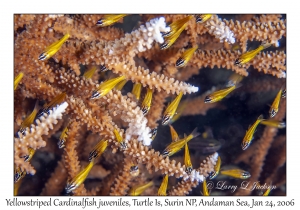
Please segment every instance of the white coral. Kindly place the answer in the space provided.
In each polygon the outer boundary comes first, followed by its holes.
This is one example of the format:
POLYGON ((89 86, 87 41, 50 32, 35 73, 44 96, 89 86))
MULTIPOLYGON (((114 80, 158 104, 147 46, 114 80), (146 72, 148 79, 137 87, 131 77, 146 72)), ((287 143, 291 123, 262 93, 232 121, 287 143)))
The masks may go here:
POLYGON ((151 20, 144 25, 141 25, 140 28, 133 32, 132 33, 133 36, 138 40, 138 44, 137 49, 140 52, 146 51, 146 48, 149 49, 151 48, 154 41, 155 41, 159 43, 163 43, 164 41, 163 37, 161 32, 166 32, 170 31, 170 28, 166 26, 165 18, 163 17, 158 17, 160 18, 155 18, 151 20))
POLYGON ((221 19, 218 19, 216 15, 214 17, 207 21, 206 22, 206 26, 209 30, 209 33, 213 35, 217 38, 220 39, 220 42, 224 42, 225 41, 231 43, 229 44, 234 44, 235 42, 235 38, 233 33, 228 26, 227 27, 223 21, 222 23, 221 19))

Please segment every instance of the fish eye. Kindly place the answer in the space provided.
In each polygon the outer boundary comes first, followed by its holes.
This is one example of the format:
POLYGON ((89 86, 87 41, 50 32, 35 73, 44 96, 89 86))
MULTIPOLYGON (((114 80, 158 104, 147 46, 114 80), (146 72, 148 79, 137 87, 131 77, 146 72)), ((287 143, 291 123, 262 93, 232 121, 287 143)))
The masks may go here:
POLYGON ((127 148, 127 144, 125 142, 121 142, 120 145, 121 145, 121 149, 125 150, 127 148))
POLYGON ((46 58, 46 53, 41 53, 38 59, 41 60, 45 60, 46 58))
POLYGON ((144 116, 145 115, 148 113, 149 109, 148 108, 144 106, 143 108, 142 106, 142 110, 144 116))
POLYGON ((277 111, 276 112, 273 108, 270 113, 270 116, 273 117, 276 115, 277 111))
POLYGON ((163 157, 165 157, 169 155, 169 151, 164 151, 162 154, 163 157))
POLYGON ((176 61, 176 67, 178 67, 182 65, 183 65, 184 61, 184 59, 180 58, 176 61))
POLYGON ((164 117, 162 123, 164 125, 165 125, 169 122, 170 118, 170 116, 168 115, 164 117))
POLYGON ((27 162, 29 158, 29 155, 25 155, 24 157, 24 161, 27 162))
POLYGON ((100 93, 98 91, 94 91, 93 90, 92 95, 90 99, 96 99, 100 97, 100 93))
POLYGON ((192 172, 192 168, 191 167, 187 167, 186 169, 186 173, 190 174, 192 172))
POLYGON ((246 178, 249 178, 251 176, 249 172, 246 171, 242 173, 242 176, 246 178))
POLYGON ((167 48, 168 44, 169 43, 164 42, 164 43, 160 45, 160 49, 162 50, 167 48))
POLYGON ((68 194, 75 189, 75 185, 73 182, 72 184, 68 183, 65 188, 66 193, 68 194))
POLYGON ((156 136, 157 132, 157 128, 155 128, 151 130, 150 134, 150 138, 152 138, 152 139, 156 136))
POLYGON ((16 174, 15 172, 14 182, 17 182, 19 180, 20 176, 21 175, 17 172, 16 174))
POLYGON ((205 100, 203 101, 206 103, 210 103, 212 100, 211 96, 206 96, 205 100))
POLYGON ((94 151, 90 153, 89 156, 89 161, 90 163, 92 159, 96 157, 96 155, 95 151, 94 151))
POLYGON ((108 70, 108 67, 107 69, 105 65, 100 65, 100 72, 103 72, 108 70))
POLYGON ((99 26, 103 25, 103 19, 102 18, 98 20, 96 24, 97 25, 101 25, 99 26))
POLYGON ((243 150, 246 150, 248 147, 250 145, 246 142, 247 143, 242 143, 242 145, 241 145, 243 150))
POLYGON ((238 65, 242 62, 241 61, 240 59, 236 59, 234 64, 237 65, 238 65))
POLYGON ((202 22, 203 20, 201 16, 200 15, 196 15, 196 23, 202 22))

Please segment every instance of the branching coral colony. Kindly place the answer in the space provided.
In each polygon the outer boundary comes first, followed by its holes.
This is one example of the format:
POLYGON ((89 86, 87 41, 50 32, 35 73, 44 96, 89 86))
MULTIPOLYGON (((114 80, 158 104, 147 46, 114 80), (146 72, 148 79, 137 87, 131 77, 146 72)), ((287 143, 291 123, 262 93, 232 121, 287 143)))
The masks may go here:
POLYGON ((285 82, 286 72, 285 60, 286 20, 282 15, 150 15, 14 15, 14 74, 15 78, 14 105, 14 175, 16 195, 203 195, 258 195, 266 194, 285 195, 286 138, 285 129, 286 98, 285 82), (209 193, 203 185, 205 179, 211 179, 215 184, 226 183, 236 187, 247 181, 247 189, 225 190, 213 188, 209 193), (124 33, 123 26, 134 23, 129 33, 124 33))

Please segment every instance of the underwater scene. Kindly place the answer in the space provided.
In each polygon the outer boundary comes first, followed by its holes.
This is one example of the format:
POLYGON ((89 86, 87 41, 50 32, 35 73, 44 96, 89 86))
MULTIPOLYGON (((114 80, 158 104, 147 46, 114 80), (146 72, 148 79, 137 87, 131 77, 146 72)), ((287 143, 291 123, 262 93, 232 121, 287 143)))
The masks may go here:
POLYGON ((158 196, 251 196, 286 196, 286 14, 50 14, 14 14, 14 195, 19 196, 158 196))

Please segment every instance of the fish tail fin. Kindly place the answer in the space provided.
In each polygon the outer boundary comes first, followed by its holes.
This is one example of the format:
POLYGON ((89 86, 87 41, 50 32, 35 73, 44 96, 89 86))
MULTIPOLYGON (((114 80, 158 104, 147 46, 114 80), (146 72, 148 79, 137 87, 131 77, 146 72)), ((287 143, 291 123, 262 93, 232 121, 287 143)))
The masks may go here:
POLYGON ((235 86, 235 89, 237 89, 243 86, 241 83, 237 83, 235 86))
POLYGON ((272 46, 272 44, 267 42, 262 42, 261 47, 262 45, 263 49, 270 48, 268 47, 272 46))
POLYGON ((263 114, 261 114, 258 118, 258 120, 262 121, 266 119, 263 118, 263 114))
POLYGON ((197 126, 187 138, 188 139, 187 142, 192 139, 195 138, 201 134, 196 130, 198 129, 197 126))
POLYGON ((39 100, 36 100, 35 104, 34 109, 36 112, 39 110, 39 100))

